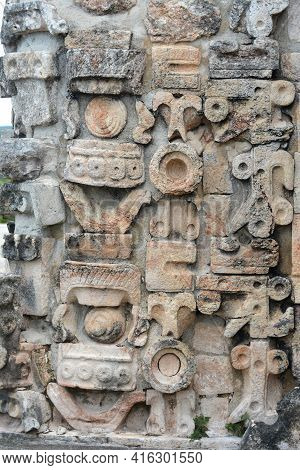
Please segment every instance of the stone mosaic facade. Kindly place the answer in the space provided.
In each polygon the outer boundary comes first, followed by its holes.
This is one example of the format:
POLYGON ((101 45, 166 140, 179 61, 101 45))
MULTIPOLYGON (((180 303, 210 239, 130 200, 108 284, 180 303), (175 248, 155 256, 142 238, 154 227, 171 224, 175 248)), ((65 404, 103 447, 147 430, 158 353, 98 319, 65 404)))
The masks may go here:
MULTIPOLYGON (((5 239, 2 252, 9 261, 11 273, 0 276, 0 431, 45 435, 86 436, 89 432, 129 446, 228 448, 241 448, 240 438, 233 436, 228 425, 245 421, 257 431, 260 423, 272 431, 282 409, 277 402, 293 393, 294 420, 300 417, 295 398, 300 374, 300 226, 299 72, 300 56, 299 1, 293 0, 45 0, 6 1, 1 36, 6 53, 0 60, 0 96, 12 98, 14 137, 0 141, 0 173, 10 180, 0 190, 0 213, 14 217, 15 225, 5 239), (198 416, 209 418, 206 434, 200 441, 190 440, 198 416)), ((299 446, 285 437, 285 446, 299 446)))

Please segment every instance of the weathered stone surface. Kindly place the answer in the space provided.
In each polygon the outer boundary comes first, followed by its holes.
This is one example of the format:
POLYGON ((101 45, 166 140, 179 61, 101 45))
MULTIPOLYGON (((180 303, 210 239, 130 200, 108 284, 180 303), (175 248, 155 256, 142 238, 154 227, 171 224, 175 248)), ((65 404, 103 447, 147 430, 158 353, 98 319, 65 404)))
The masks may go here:
POLYGON ((266 37, 272 32, 273 26, 272 16, 282 12, 289 4, 289 0, 268 0, 264 2, 260 2, 260 0, 234 0, 232 4, 229 19, 230 28, 236 31, 248 32, 249 35, 255 37, 266 37))
POLYGON ((84 93, 95 94, 101 93, 112 94, 118 94, 122 92, 131 92, 139 94, 141 90, 141 84, 145 66, 145 53, 143 50, 125 49, 110 49, 92 48, 87 50, 81 49, 70 49, 67 54, 67 76, 70 83, 70 87, 72 91, 79 91, 84 93))
POLYGON ((73 30, 69 32, 65 39, 65 45, 67 49, 75 49, 82 48, 80 49, 100 48, 125 49, 129 49, 131 44, 132 34, 129 30, 108 30, 97 28, 96 27, 92 29, 78 30, 73 30))
POLYGON ((132 188, 144 182, 144 169, 143 152, 141 147, 135 144, 129 143, 101 142, 93 140, 75 140, 69 150, 69 154, 65 171, 65 179, 74 182, 94 186, 102 186, 122 188, 132 188))
POLYGON ((61 18, 59 16, 55 7, 45 1, 35 0, 31 1, 23 1, 15 3, 7 3, 5 7, 4 12, 1 34, 1 39, 4 44, 9 44, 13 43, 23 35, 42 31, 46 31, 53 35, 66 34, 68 30, 66 22, 61 18))
POLYGON ((233 384, 233 373, 229 357, 227 356, 222 356, 196 355, 196 373, 194 379, 194 388, 199 395, 208 395, 208 396, 228 393, 232 393, 234 389, 233 384))
POLYGON ((167 336, 171 335, 178 339, 181 337, 185 330, 194 324, 195 320, 196 303, 193 295, 188 293, 178 294, 173 297, 164 293, 150 294, 148 300, 148 311, 149 317, 157 321, 162 326, 162 335, 167 336))
POLYGON ((33 139, 23 138, 21 139, 1 139, 0 154, 0 170, 1 174, 15 181, 21 181, 35 179, 40 175, 44 161, 54 159, 57 151, 57 147, 54 141, 50 139, 33 139))
POLYGON ((168 241, 150 241, 147 245, 146 286, 149 291, 179 292, 182 290, 193 290, 193 274, 186 265, 192 264, 196 262, 196 247, 194 243, 190 242, 168 241), (165 275, 168 271, 168 276, 165 275))
POLYGON ((272 72, 279 68, 279 50, 277 41, 269 39, 257 39, 251 44, 240 44, 235 40, 214 41, 210 45, 209 62, 210 78, 272 78, 272 72))
POLYGON ((29 261, 33 261, 41 256, 41 251, 42 239, 39 237, 34 237, 27 235, 14 234, 10 234, 5 236, 3 247, 3 256, 10 260, 29 261))
POLYGON ((7 79, 6 74, 5 76, 3 61, 4 57, 0 57, 0 98, 10 98, 18 93, 15 86, 13 82, 7 79))
POLYGON ((86 124, 90 132, 97 137, 106 138, 112 138, 121 133, 125 126, 127 121, 127 111, 126 107, 122 101, 117 99, 97 97, 93 99, 86 108, 85 117, 86 124))
POLYGON ((146 379, 154 389, 164 393, 171 394, 187 388, 190 384, 195 373, 195 362, 194 357, 186 344, 169 337, 163 337, 153 344, 147 349, 143 359, 143 372, 146 379))
POLYGON ((179 143, 173 143, 166 146, 157 151, 152 158, 149 169, 151 182, 153 183, 155 187, 165 194, 180 195, 194 191, 199 183, 201 182, 203 172, 202 168, 203 164, 201 159, 193 148, 187 144, 179 143))
POLYGON ((225 427, 228 414, 229 405, 229 401, 227 397, 206 397, 201 399, 201 414, 204 416, 209 418, 207 435, 210 437, 225 436, 229 433, 228 432, 225 427))
POLYGON ((194 391, 190 389, 180 391, 175 394, 166 395, 151 389, 146 392, 146 404, 150 406, 150 414, 146 424, 148 433, 151 435, 176 435, 182 437, 189 437, 194 430, 195 425, 193 420, 193 416, 196 406, 196 399, 194 391))
POLYGON ((128 234, 92 234, 86 233, 84 234, 66 234, 65 239, 67 252, 70 260, 79 261, 96 261, 100 259, 129 259, 132 251, 132 235, 128 234))
POLYGON ((133 131, 133 138, 136 143, 144 144, 145 145, 152 141, 152 137, 150 132, 155 123, 155 119, 151 112, 148 109, 143 102, 137 100, 136 105, 136 110, 138 117, 138 123, 137 127, 133 131))
POLYGON ((251 424, 244 436, 241 444, 242 450, 257 450, 261 449, 266 450, 299 450, 299 435, 300 391, 299 387, 295 387, 292 391, 288 392, 284 398, 278 403, 277 407, 278 419, 274 424, 270 425, 260 422, 251 424))
POLYGON ((126 11, 136 5, 136 0, 109 0, 105 1, 101 0, 75 0, 75 3, 88 11, 88 12, 99 15, 112 14, 121 12, 126 11))
POLYGON ((90 232, 108 233, 113 234, 119 233, 124 234, 129 228, 133 222, 139 211, 144 204, 149 204, 151 200, 151 195, 149 191, 143 190, 134 190, 124 197, 115 208, 104 210, 100 202, 90 200, 81 186, 71 183, 63 182, 59 185, 66 201, 78 221, 85 231, 90 232))
POLYGON ((200 88, 200 72, 199 68, 201 60, 201 52, 199 48, 188 46, 156 46, 152 48, 152 77, 153 85, 157 88, 165 88, 175 90, 185 90, 198 91, 200 88))
POLYGON ((181 1, 177 0, 150 0, 148 4, 147 16, 145 22, 148 33, 152 41, 168 43, 169 42, 192 41, 202 36, 210 36, 216 34, 220 28, 221 20, 220 10, 212 2, 205 0, 185 0, 181 1))
POLYGON ((231 355, 233 368, 243 371, 243 395, 240 403, 232 412, 229 418, 229 422, 238 422, 242 416, 246 414, 257 421, 269 424, 273 424, 277 421, 276 404, 272 403, 272 398, 268 400, 268 379, 269 375, 277 375, 285 371, 288 366, 288 360, 285 352, 279 350, 269 349, 269 345, 267 340, 253 340, 249 346, 243 345, 237 346, 233 349, 231 355))
POLYGON ((141 391, 137 391, 124 393, 118 401, 107 411, 95 413, 91 413, 88 409, 77 403, 73 396, 64 388, 54 383, 50 383, 47 389, 48 395, 54 405, 69 424, 75 429, 82 431, 94 432, 113 431, 117 429, 122 423, 131 409, 134 405, 145 401, 145 393, 141 391))

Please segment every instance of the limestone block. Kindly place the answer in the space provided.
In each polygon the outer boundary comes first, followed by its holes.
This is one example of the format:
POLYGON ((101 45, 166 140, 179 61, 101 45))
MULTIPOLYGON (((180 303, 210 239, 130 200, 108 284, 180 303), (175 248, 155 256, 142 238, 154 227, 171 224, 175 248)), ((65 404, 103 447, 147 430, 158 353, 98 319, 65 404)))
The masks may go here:
POLYGON ((210 417, 209 418, 207 435, 210 437, 225 436, 229 434, 225 427, 227 418, 229 413, 229 401, 228 397, 206 397, 201 399, 201 414, 206 417, 210 417))
POLYGON ((298 304, 300 303, 300 214, 296 213, 294 216, 292 226, 292 270, 293 294, 295 303, 298 304))
POLYGON ((131 31, 127 30, 102 29, 94 26, 92 29, 78 29, 69 31, 69 32, 65 39, 65 47, 68 49, 82 49, 101 48, 106 49, 110 48, 115 49, 129 49, 131 45, 132 35, 131 31))
POLYGON ((62 119, 66 127, 66 131, 63 137, 67 140, 75 139, 79 135, 80 131, 80 115, 79 104, 77 100, 72 98, 70 98, 65 101, 63 108, 62 119))
POLYGON ((146 27, 152 42, 172 43, 182 41, 193 41, 203 36, 210 36, 217 33, 221 24, 221 14, 219 9, 212 2, 205 0, 195 1, 197 0, 185 0, 181 1, 177 0, 150 0, 148 4, 147 16, 145 22, 146 27))
POLYGON ((299 82, 300 80, 300 68, 299 64, 300 60, 300 56, 298 52, 290 52, 281 54, 280 67, 282 74, 282 75, 285 79, 290 80, 294 82, 299 82))
POLYGON ((100 187, 104 186, 118 188, 131 188, 143 183, 145 177, 144 172, 143 152, 141 147, 132 143, 101 142, 93 140, 75 140, 69 149, 69 153, 65 171, 65 179, 77 183, 100 187))
POLYGON ((60 187, 66 202, 74 214, 76 218, 85 231, 90 232, 117 234, 123 234, 128 230, 144 204, 149 204, 151 200, 151 192, 144 190, 133 190, 120 201, 118 205, 114 204, 116 207, 109 209, 104 209, 100 201, 94 201, 90 199, 83 188, 78 185, 64 181, 60 185, 60 187))
POLYGON ((21 303, 22 313, 26 315, 42 317, 50 314, 57 307, 58 281, 59 268, 63 260, 64 256, 63 249, 63 242, 52 238, 16 235, 10 235, 4 248, 10 258, 10 265, 11 271, 21 276, 22 281, 20 290, 21 296, 21 303))
POLYGON ((195 204, 179 199, 163 199, 158 202, 156 212, 150 221, 150 226, 149 230, 151 235, 158 238, 167 238, 173 234, 177 234, 186 240, 190 241, 194 240, 199 236, 200 224, 199 216, 195 204))
POLYGON ((291 363, 293 376, 297 379, 298 383, 300 380, 300 309, 299 305, 295 305, 295 330, 292 337, 292 365, 291 363))
POLYGON ((60 344, 59 349, 57 379, 58 385, 74 388, 79 388, 87 390, 102 390, 125 391, 130 391, 136 389, 137 359, 135 352, 125 347, 121 347, 110 345, 93 345, 71 344, 60 344))
POLYGON ((86 405, 85 408, 80 402, 76 401, 76 397, 71 395, 67 389, 54 383, 48 384, 47 393, 52 402, 64 418, 74 429, 86 432, 111 432, 116 430, 122 423, 134 405, 140 403, 145 402, 145 393, 142 391, 136 391, 124 393, 109 410, 100 412, 91 412, 86 405))
POLYGON ((225 324, 224 320, 216 316, 201 315, 197 315, 197 320, 194 329, 192 344, 193 350, 200 354, 215 355, 225 355, 229 354, 231 341, 224 336, 225 324))
POLYGON ((55 7, 45 1, 34 0, 32 1, 23 1, 15 3, 7 3, 4 10, 1 39, 3 44, 7 45, 15 42, 20 36, 42 31, 48 32, 52 35, 66 34, 68 30, 68 26, 64 20, 60 18, 55 7))
POLYGON ((152 129, 155 123, 155 118, 142 101, 136 101, 136 111, 138 118, 138 124, 133 131, 133 138, 136 143, 144 144, 145 145, 151 142, 152 138, 150 130, 152 129))
POLYGON ((20 52, 7 54, 4 58, 4 72, 8 80, 14 81, 17 91, 17 95, 14 99, 15 121, 20 120, 27 130, 34 126, 40 125, 44 126, 56 122, 56 86, 54 81, 58 76, 58 72, 56 64, 56 58, 53 53, 42 51, 37 51, 33 52, 20 52), (34 99, 34 107, 31 100, 34 99))
POLYGON ((288 366, 288 359, 284 351, 273 349, 269 349, 269 342, 266 340, 252 340, 250 346, 242 345, 237 346, 233 349, 231 354, 232 364, 234 368, 243 371, 243 395, 240 403, 232 412, 229 418, 229 422, 238 422, 243 415, 247 414, 251 419, 268 424, 272 424, 277 420, 276 403, 275 404, 268 400, 268 378, 272 375, 277 375, 285 371, 288 366))
POLYGON ((162 336, 167 336, 171 335, 178 340, 188 328, 194 324, 195 320, 196 303, 193 295, 188 293, 182 293, 178 294, 173 297, 164 293, 150 294, 148 300, 148 313, 149 317, 157 321, 162 326, 162 336))
POLYGON ((267 0, 263 2, 259 0, 234 0, 229 14, 229 22, 230 28, 236 31, 248 32, 248 35, 259 38, 268 36, 271 34, 273 27, 273 21, 272 16, 280 13, 289 6, 289 0, 267 0))
POLYGON ((281 108, 289 105, 294 101, 295 95, 295 88, 293 84, 284 80, 270 81, 247 79, 224 79, 222 80, 212 80, 205 94, 206 98, 204 105, 204 113, 208 120, 212 122, 213 135, 216 142, 226 142, 242 134, 251 144, 263 144, 279 140, 288 140, 293 130, 293 126, 289 119, 281 113, 281 108))
POLYGON ((249 323, 250 327, 250 337, 255 338, 280 337, 287 335, 289 331, 294 328, 294 313, 293 308, 289 307, 283 312, 279 306, 271 305, 268 300, 281 301, 289 296, 291 292, 291 286, 290 282, 287 278, 277 277, 270 279, 264 276, 218 276, 206 275, 197 278, 197 286, 200 290, 197 302, 198 309, 203 313, 209 315, 215 313, 226 320, 226 326, 224 334, 227 337, 232 337, 244 326, 249 323), (228 300, 228 294, 231 294, 235 300, 228 300), (223 295, 226 294, 226 299, 222 300, 223 295))
POLYGON ((103 0, 75 0, 75 4, 76 4, 85 9, 89 12, 98 15, 112 14, 126 11, 130 9, 137 4, 137 0, 108 0, 103 2, 103 0))
POLYGON ((237 156, 233 159, 232 170, 234 177, 240 180, 250 180, 251 188, 251 195, 247 199, 239 208, 232 217, 233 222, 230 223, 230 229, 233 233, 247 223, 249 232, 254 236, 264 238, 270 235, 274 229, 274 225, 287 225, 291 223, 293 219, 293 208, 291 202, 285 197, 285 190, 293 190, 294 184, 294 159, 289 153, 281 149, 277 150, 269 146, 258 146, 253 149, 251 153, 245 153, 237 156), (274 170, 281 169, 280 173, 274 170))
POLYGON ((214 41, 210 44, 209 63, 210 78, 272 78, 272 72, 279 68, 279 51, 278 42, 272 39, 256 39, 252 44, 240 44, 235 39, 214 41))
POLYGON ((11 97, 16 95, 17 93, 16 86, 15 88, 14 82, 11 81, 7 79, 4 70, 3 61, 4 57, 0 57, 0 98, 11 98, 11 97))
POLYGON ((100 259, 126 259, 130 258, 133 246, 132 234, 95 234, 85 233, 83 234, 65 234, 65 243, 69 260, 77 261, 93 261, 95 262, 100 259))
POLYGON ((174 91, 179 90, 184 90, 199 91, 201 83, 200 82, 200 72, 199 68, 201 60, 201 52, 198 48, 190 46, 179 46, 171 45, 169 46, 156 46, 152 48, 152 80, 155 88, 166 88, 174 91))
POLYGON ((63 303, 77 301, 79 304, 97 307, 106 306, 114 307, 118 306, 122 303, 128 302, 132 305, 138 305, 140 302, 140 289, 141 275, 139 269, 133 265, 127 264, 85 264, 77 262, 66 262, 60 272, 60 282, 61 298, 63 303))
POLYGON ((143 358, 143 362, 142 367, 145 378, 154 389, 164 393, 171 394, 187 388, 190 384, 193 378, 196 369, 194 356, 186 344, 179 341, 173 338, 167 337, 161 337, 158 341, 154 343, 147 349, 143 358))
POLYGON ((270 268, 274 267, 278 264, 279 256, 279 245, 275 240, 269 239, 247 239, 245 244, 240 243, 236 237, 226 237, 220 238, 212 237, 211 246, 211 272, 218 274, 267 274, 270 268))
POLYGON ((65 210, 63 201, 58 182, 50 177, 41 177, 30 183, 13 184, 9 183, 4 185, 0 188, 0 210, 2 214, 17 216, 16 225, 18 224, 18 217, 21 219, 19 223, 30 224, 32 229, 35 226, 42 228, 62 223, 65 219, 65 210))
POLYGON ((26 352, 18 351, 11 351, 8 357, 6 366, 0 371, 0 390, 6 390, 20 388, 24 388, 29 387, 33 385, 31 363, 30 355, 26 352))
POLYGON ((124 92, 140 94, 145 65, 145 51, 136 49, 115 49, 111 48, 105 49, 98 48, 82 49, 76 49, 74 48, 67 51, 67 75, 70 85, 71 91, 78 91, 83 93, 96 94, 118 94, 124 92))
POLYGON ((181 437, 189 437, 192 433, 195 427, 193 418, 196 406, 196 399, 194 391, 190 389, 180 391, 174 394, 163 394, 155 390, 149 389, 146 393, 146 404, 150 406, 150 414, 146 424, 147 433, 151 435, 173 435, 181 437))
POLYGON ((295 163, 294 172, 294 210, 295 214, 300 214, 300 186, 298 182, 300 177, 300 154, 299 152, 295 152, 294 157, 294 165, 295 163))
MULTIPOLYGON (((211 236, 217 236, 221 237, 225 236, 228 232, 228 225, 230 213, 230 196, 226 195, 212 194, 207 194, 203 199, 203 210, 205 218, 205 234, 210 237, 211 236)), ((205 164, 204 166, 204 176, 205 174, 205 164)))
POLYGON ((179 292, 183 290, 193 290, 193 274, 186 265, 196 263, 196 247, 194 243, 190 242, 168 241, 151 241, 147 243, 146 272, 146 286, 149 291, 179 292))
POLYGON ((159 109, 168 125, 168 137, 169 141, 179 136, 185 143, 187 140, 187 131, 191 130, 199 126, 201 120, 199 114, 202 110, 202 102, 201 98, 192 94, 186 94, 179 98, 174 97, 172 93, 165 91, 159 91, 154 95, 152 107, 155 112, 159 109), (166 112, 166 107, 168 108, 166 112))
POLYGON ((194 390, 200 395, 215 395, 228 393, 232 393, 234 389, 233 382, 233 373, 229 357, 227 356, 220 356, 198 355, 196 357, 196 371, 194 379, 194 390))
POLYGON ((19 430, 26 433, 33 430, 38 431, 42 425, 50 420, 51 416, 51 411, 50 406, 44 395, 35 391, 23 390, 10 393, 0 392, 0 403, 1 413, 6 413, 15 420, 20 420, 21 424, 21 429, 19 430))
POLYGON ((202 160, 191 146, 178 142, 180 143, 173 143, 161 148, 154 154, 150 163, 149 173, 151 181, 155 187, 165 194, 180 195, 193 192, 201 181, 203 172, 203 165, 202 160))

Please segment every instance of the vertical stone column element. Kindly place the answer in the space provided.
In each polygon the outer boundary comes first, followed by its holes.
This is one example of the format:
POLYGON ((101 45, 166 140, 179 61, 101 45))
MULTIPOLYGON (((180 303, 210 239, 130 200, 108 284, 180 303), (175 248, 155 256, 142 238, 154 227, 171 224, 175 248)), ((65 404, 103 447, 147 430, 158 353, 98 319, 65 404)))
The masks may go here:
POLYGON ((229 422, 238 422, 246 413, 250 418, 270 424, 272 424, 277 420, 276 404, 271 404, 268 398, 268 377, 271 375, 277 375, 285 371, 288 366, 288 360, 286 355, 282 350, 269 349, 269 342, 266 340, 255 340, 250 342, 250 346, 240 345, 234 348, 231 354, 233 368, 243 371, 243 395, 240 403, 232 412, 229 418, 229 422))

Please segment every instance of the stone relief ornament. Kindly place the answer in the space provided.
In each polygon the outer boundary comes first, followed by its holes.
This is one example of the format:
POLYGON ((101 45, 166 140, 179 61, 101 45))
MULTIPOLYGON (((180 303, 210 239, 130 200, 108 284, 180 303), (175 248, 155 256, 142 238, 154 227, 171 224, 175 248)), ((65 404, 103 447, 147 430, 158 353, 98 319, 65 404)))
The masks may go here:
POLYGON ((7 269, 0 273, 0 440, 19 447, 26 433, 31 447, 51 448, 52 444, 84 447, 198 449, 299 449, 300 311, 300 112, 299 26, 300 4, 298 0, 6 0, 0 37, 5 50, 0 60, 0 97, 12 100, 12 128, 0 132, 0 214, 9 222, 0 248, 7 269), (246 431, 242 437, 231 434, 242 423, 246 431), (199 424, 206 423, 205 435, 198 438, 199 424))

